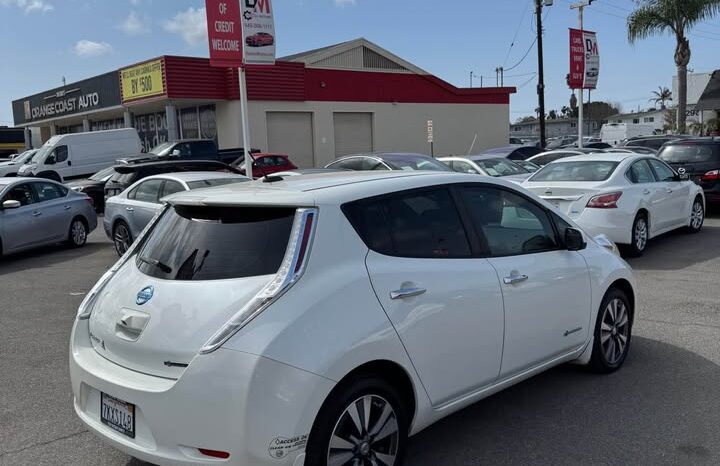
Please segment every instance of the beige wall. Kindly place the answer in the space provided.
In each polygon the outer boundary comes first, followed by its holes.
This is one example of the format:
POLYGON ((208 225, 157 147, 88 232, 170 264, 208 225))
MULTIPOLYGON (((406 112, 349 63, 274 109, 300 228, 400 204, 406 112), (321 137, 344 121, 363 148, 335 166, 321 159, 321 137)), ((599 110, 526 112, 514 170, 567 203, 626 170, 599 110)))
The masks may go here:
MULTIPOLYGON (((504 104, 434 104, 319 102, 294 102, 250 101, 250 122, 253 147, 266 151, 267 143, 266 111, 297 111, 313 113, 315 165, 321 167, 335 158, 334 143, 333 112, 373 112, 374 151, 416 152, 430 154, 430 147, 427 141, 427 120, 432 118, 434 129, 434 152, 436 156, 467 153, 476 133, 477 137, 472 153, 476 153, 482 149, 508 145, 509 106, 504 104)), ((216 116, 220 148, 242 147, 239 101, 216 103, 216 116)))

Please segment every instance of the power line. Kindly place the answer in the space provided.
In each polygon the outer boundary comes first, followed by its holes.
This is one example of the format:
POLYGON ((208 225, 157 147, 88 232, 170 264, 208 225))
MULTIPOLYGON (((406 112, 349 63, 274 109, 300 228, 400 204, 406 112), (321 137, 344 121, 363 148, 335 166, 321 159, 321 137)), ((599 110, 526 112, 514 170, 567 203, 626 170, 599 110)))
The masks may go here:
POLYGON ((507 52, 505 59, 503 63, 503 67, 506 65, 518 35, 526 16, 529 9, 532 3, 532 0, 530 0, 526 3, 526 7, 515 32, 512 40, 507 52))

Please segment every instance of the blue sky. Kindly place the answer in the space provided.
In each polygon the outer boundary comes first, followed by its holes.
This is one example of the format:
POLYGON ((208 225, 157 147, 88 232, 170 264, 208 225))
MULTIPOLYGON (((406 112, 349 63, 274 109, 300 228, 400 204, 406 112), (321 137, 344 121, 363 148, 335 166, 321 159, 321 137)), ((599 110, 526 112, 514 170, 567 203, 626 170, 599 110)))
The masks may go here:
MULTIPOLYGON (((0 43, 4 44, 4 69, 0 77, 0 124, 12 125, 11 100, 60 85, 63 76, 71 82, 162 54, 207 56, 203 0, 0 0, 0 43)), ((495 67, 515 65, 530 48, 534 33, 534 18, 529 0, 274 0, 279 56, 335 43, 363 36, 420 67, 458 86, 469 86, 470 71, 483 76, 485 84, 495 85, 495 67)), ((635 4, 630 0, 597 0, 585 13, 585 29, 598 31, 601 56, 601 72, 599 86, 592 98, 621 103, 625 111, 649 107, 650 92, 661 85, 672 87, 674 41, 670 36, 649 39, 632 46, 627 43, 624 18, 635 4)), ((577 13, 569 8, 570 0, 555 0, 554 6, 545 8, 545 51, 546 99, 548 110, 566 105, 571 94, 564 83, 568 67, 568 28, 577 26, 577 13)), ((511 98, 511 119, 533 113, 537 100, 535 89, 536 53, 534 47, 513 70, 506 72, 505 84, 518 86, 518 93, 511 98)), ((699 72, 720 68, 720 17, 710 22, 699 25, 690 37, 693 56, 690 67, 699 72)))

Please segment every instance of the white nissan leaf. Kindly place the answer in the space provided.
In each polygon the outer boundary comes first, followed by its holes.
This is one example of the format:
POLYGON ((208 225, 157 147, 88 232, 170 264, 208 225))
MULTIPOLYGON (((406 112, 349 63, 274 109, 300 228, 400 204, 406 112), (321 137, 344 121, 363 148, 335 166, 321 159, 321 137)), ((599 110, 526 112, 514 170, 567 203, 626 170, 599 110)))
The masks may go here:
POLYGON ((124 255, 96 284, 80 307, 71 335, 70 364, 75 412, 93 433, 130 455, 160 465, 400 466, 410 436, 453 412, 556 365, 572 361, 605 373, 620 369, 628 353, 636 307, 635 285, 630 267, 614 253, 612 242, 589 237, 553 206, 507 181, 474 175, 425 172, 344 172, 267 180, 175 194, 124 255))

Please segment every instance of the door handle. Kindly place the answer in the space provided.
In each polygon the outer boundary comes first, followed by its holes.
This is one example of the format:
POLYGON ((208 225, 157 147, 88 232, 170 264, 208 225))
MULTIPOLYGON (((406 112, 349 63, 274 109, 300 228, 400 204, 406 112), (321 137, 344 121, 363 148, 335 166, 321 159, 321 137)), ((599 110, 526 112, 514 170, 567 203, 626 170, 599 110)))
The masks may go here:
POLYGON ((666 188, 666 190, 668 193, 672 193, 673 191, 673 189, 671 188, 666 188))
POLYGON ((529 277, 527 275, 514 273, 509 276, 503 278, 503 282, 508 285, 515 284, 526 281, 529 277))
POLYGON ((130 207, 126 207, 126 211, 130 212, 134 212, 134 208, 130 207))
POLYGON ((410 288, 404 288, 390 292, 390 296, 392 300, 407 298, 417 296, 425 293, 427 290, 423 288, 415 287, 410 288))
POLYGON ((64 206, 64 210, 70 210, 71 208, 71 206, 64 206))
POLYGON ((68 166, 72 166, 72 162, 70 161, 68 161, 68 166))
POLYGON ((41 216, 42 214, 42 213, 38 211, 35 211, 31 214, 35 217, 41 216))
POLYGON ((644 195, 648 195, 652 192, 648 189, 644 189, 643 192, 644 195))

